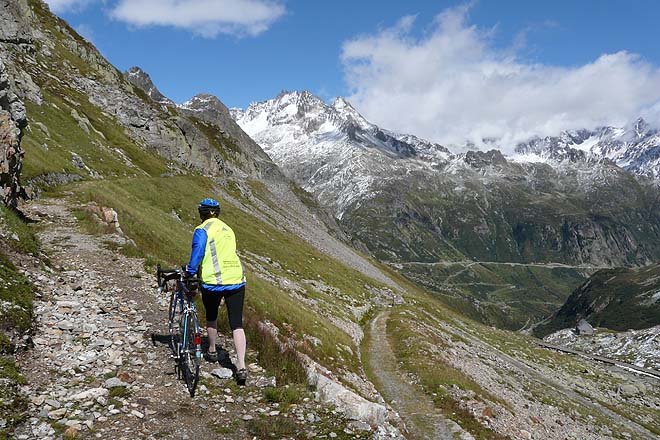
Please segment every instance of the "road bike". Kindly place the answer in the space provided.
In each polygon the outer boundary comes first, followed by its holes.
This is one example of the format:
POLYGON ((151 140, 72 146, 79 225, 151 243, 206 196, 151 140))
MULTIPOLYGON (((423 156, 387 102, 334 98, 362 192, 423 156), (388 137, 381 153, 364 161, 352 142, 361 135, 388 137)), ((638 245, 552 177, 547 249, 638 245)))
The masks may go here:
POLYGON ((191 397, 194 397, 196 388, 199 378, 199 373, 202 354, 201 349, 202 339, 194 299, 197 293, 199 282, 197 278, 189 277, 184 268, 166 270, 157 265, 157 271, 158 289, 160 293, 169 293, 170 297, 168 313, 169 337, 169 345, 176 363, 175 369, 179 380, 183 378, 191 397))

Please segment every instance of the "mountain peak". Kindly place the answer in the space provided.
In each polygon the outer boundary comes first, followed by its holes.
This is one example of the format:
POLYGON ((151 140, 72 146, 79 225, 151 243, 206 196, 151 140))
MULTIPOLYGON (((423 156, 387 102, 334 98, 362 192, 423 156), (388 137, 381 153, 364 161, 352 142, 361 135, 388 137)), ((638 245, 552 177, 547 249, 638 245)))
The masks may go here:
POLYGON ((133 66, 124 73, 124 76, 131 84, 145 92, 151 99, 158 103, 166 105, 174 105, 174 102, 162 94, 154 84, 149 74, 139 67, 137 66, 133 66))
POLYGON ((219 98, 212 94, 206 93, 200 93, 183 103, 176 106, 182 110, 196 113, 196 116, 201 117, 210 121, 216 121, 219 117, 222 118, 233 119, 229 110, 219 98))
POLYGON ((189 110, 204 110, 212 108, 216 108, 219 106, 224 106, 220 100, 214 95, 206 93, 199 93, 193 97, 189 100, 178 106, 189 110))
POLYGON ((648 136, 653 131, 651 127, 644 118, 640 117, 634 122, 634 130, 635 134, 638 138, 642 138, 648 136))

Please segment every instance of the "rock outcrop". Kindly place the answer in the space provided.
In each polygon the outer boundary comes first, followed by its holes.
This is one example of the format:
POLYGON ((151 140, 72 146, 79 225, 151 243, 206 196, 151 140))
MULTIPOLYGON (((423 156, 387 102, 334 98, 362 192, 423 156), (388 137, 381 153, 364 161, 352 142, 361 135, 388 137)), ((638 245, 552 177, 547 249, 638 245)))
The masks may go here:
POLYGON ((4 43, 23 44, 31 44, 33 40, 32 32, 27 19, 29 15, 29 8, 26 0, 0 0, 0 42, 4 43))
POLYGON ((134 66, 127 70, 124 74, 125 77, 130 83, 144 91, 151 99, 160 104, 173 106, 174 102, 161 93, 159 89, 155 85, 151 79, 150 75, 141 69, 140 67, 134 66))
POLYGON ((20 144, 23 129, 27 126, 27 118, 24 104, 11 89, 7 72, 4 63, 0 59, 0 198, 4 204, 12 208, 16 207, 18 199, 25 195, 20 183, 20 177, 22 166, 23 151, 20 144))

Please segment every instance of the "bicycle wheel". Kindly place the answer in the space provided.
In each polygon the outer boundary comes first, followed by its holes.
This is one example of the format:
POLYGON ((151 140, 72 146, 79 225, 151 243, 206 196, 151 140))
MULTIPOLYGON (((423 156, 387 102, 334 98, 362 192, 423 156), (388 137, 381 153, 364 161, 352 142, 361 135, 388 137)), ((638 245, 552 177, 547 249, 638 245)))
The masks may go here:
POLYGON ((181 313, 177 311, 179 303, 178 294, 174 284, 168 283, 167 286, 170 293, 170 302, 168 312, 168 322, 170 337, 170 348, 174 356, 178 359, 179 351, 178 347, 179 337, 179 320, 177 315, 181 313))
POLYGON ((180 365, 180 370, 186 383, 190 396, 194 397, 196 388, 199 378, 201 351, 201 337, 197 317, 194 311, 190 310, 186 310, 182 317, 182 342, 180 346, 180 355, 179 359, 180 365))

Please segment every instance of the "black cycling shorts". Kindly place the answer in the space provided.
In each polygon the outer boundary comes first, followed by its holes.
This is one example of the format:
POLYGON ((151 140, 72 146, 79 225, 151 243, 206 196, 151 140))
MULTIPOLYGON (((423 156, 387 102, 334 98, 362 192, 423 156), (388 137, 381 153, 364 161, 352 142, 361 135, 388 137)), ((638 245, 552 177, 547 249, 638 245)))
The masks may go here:
POLYGON ((245 285, 237 289, 221 291, 210 291, 202 287, 201 290, 203 303, 206 311, 206 321, 217 321, 218 309, 222 298, 224 297, 228 315, 230 327, 232 331, 243 327, 243 322, 242 318, 245 293, 245 285))

